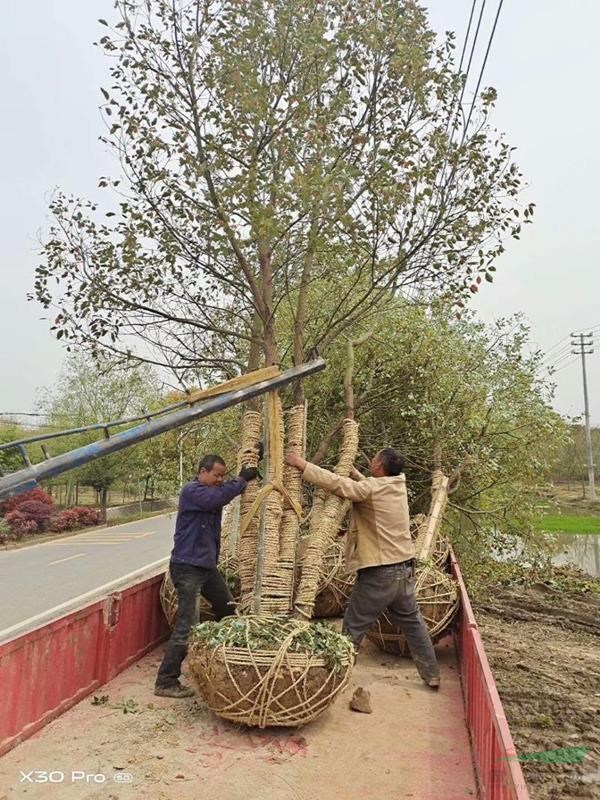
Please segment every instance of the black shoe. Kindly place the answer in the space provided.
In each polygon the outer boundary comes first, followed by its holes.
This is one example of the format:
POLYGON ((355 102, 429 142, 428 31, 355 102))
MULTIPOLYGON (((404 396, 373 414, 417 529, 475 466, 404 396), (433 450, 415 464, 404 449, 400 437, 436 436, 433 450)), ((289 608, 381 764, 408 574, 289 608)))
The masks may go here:
POLYGON ((155 686, 154 693, 156 696, 180 699, 194 696, 196 693, 192 687, 182 685, 179 681, 177 683, 169 686, 155 686))

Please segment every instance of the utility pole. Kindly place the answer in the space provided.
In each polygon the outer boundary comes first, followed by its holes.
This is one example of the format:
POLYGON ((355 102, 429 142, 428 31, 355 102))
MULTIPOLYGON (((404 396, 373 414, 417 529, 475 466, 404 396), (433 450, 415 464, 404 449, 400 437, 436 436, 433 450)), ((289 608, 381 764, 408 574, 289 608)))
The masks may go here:
POLYGON ((593 345, 594 345, 593 333, 584 334, 582 333, 577 334, 571 333, 571 343, 573 355, 581 355, 582 363, 583 384, 584 394, 585 419, 587 454, 588 482, 588 499, 593 502, 597 499, 596 494, 594 464, 590 420, 587 382, 586 359, 586 355, 590 355, 594 353, 593 345))

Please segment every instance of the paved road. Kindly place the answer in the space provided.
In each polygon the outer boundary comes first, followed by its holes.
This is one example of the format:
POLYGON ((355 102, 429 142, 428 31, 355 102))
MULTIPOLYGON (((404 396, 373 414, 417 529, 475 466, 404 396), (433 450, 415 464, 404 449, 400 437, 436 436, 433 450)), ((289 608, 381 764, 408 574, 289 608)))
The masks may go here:
POLYGON ((52 610, 51 617, 65 613, 63 606, 83 595, 91 596, 96 592, 101 593, 106 585, 168 558, 172 545, 175 517, 172 513, 86 532, 80 534, 14 550, 0 551, 0 639, 5 638, 13 627, 52 610))

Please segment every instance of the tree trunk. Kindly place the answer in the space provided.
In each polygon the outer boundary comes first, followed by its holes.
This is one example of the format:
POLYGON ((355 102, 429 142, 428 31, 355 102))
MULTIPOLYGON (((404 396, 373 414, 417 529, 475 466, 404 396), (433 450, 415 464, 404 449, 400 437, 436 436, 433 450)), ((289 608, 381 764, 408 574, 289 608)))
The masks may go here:
MULTIPOLYGON (((321 571, 324 555, 331 540, 336 536, 339 527, 342 507, 345 503, 344 499, 331 494, 325 501, 321 513, 315 521, 313 532, 309 537, 308 545, 304 554, 300 581, 294 603, 294 610, 297 615, 310 619, 312 615, 315 600, 321 578, 321 571)), ((354 420, 348 419, 344 421, 344 431, 343 440, 335 473, 347 477, 354 462, 358 448, 358 425, 354 420)))
POLYGON ((101 518, 104 523, 107 521, 107 515, 108 493, 108 487, 102 487, 100 491, 100 500, 101 518))
MULTIPOLYGON (((248 612, 252 609, 254 596, 255 583, 256 561, 258 546, 259 520, 258 514, 253 516, 244 532, 240 535, 238 551, 241 592, 240 604, 242 611, 248 612)), ((255 410, 247 410, 244 414, 242 424, 242 443, 239 454, 239 460, 240 466, 258 466, 258 455, 257 446, 261 439, 262 429, 262 414, 255 410)), ((250 511, 259 492, 258 481, 251 481, 242 495, 240 505, 240 518, 243 519, 250 511)))

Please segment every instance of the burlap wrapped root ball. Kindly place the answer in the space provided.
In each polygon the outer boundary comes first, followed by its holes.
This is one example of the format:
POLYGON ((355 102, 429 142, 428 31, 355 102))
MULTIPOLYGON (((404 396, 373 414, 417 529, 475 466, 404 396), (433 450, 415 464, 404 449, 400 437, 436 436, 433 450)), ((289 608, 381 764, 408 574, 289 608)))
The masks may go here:
MULTIPOLYGON (((433 641, 439 640, 447 631, 459 608, 459 598, 457 586, 451 577, 428 561, 417 568, 415 588, 418 605, 433 641)), ((397 624, 386 611, 367 632, 366 637, 384 651, 398 655, 408 655, 409 651, 405 638, 398 624, 397 624)))
POLYGON ((283 726, 301 726, 313 720, 322 714, 348 682, 354 660, 353 646, 348 638, 322 623, 312 623, 281 616, 264 617, 248 615, 227 618, 219 622, 205 622, 192 629, 189 640, 188 665, 200 694, 213 712, 220 717, 252 727, 283 726))
POLYGON ((355 581, 355 573, 348 571, 345 565, 345 547, 344 540, 338 539, 331 541, 325 554, 322 564, 322 572, 313 612, 313 618, 327 618, 343 616, 349 598, 355 581))
MULTIPOLYGON (((177 593, 167 569, 160 590, 160 602, 169 626, 173 627, 178 607, 177 593)), ((240 584, 236 566, 234 562, 230 561, 219 565, 219 570, 227 583, 236 603, 239 602, 240 592, 240 584)), ((196 600, 197 621, 214 620, 211 603, 198 593, 196 600)))

